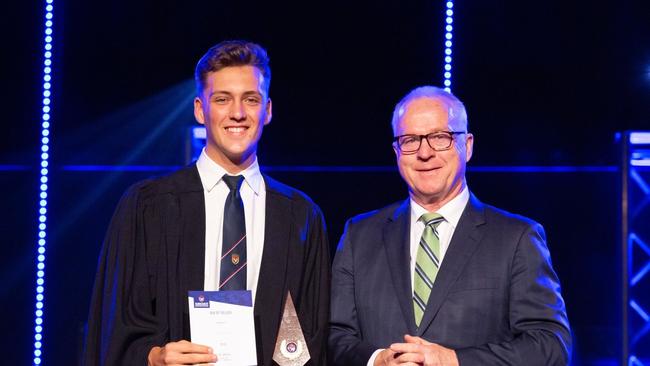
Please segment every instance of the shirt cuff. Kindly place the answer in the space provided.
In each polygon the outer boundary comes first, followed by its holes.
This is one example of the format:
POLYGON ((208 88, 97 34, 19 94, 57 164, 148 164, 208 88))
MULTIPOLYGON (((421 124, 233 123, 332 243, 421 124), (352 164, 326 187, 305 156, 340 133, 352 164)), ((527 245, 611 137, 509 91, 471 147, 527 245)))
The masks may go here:
POLYGON ((374 366, 374 362, 379 353, 385 349, 376 349, 371 356, 368 361, 367 366, 374 366))

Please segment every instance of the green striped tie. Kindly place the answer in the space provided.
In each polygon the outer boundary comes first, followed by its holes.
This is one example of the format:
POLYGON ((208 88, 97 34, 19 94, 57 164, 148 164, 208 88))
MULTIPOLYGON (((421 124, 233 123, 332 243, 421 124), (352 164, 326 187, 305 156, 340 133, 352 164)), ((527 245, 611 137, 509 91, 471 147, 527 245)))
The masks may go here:
POLYGON ((425 223, 425 228, 419 243, 416 259, 414 283, 413 303, 416 326, 419 326, 426 308, 435 279, 437 275, 440 264, 440 246, 437 226, 445 219, 436 212, 423 214, 419 220, 425 223))

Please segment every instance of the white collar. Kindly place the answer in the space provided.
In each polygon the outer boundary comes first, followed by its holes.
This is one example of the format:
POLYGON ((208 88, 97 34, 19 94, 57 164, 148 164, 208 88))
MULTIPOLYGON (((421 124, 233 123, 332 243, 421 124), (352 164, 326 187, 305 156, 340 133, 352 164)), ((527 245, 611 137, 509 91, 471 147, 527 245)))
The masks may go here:
MULTIPOLYGON (((466 185, 459 194, 436 211, 438 213, 443 216, 446 222, 450 224, 455 228, 459 221, 463 211, 469 200, 469 191, 466 185)), ((416 221, 424 214, 428 212, 427 210, 418 204, 412 199, 410 199, 411 214, 412 222, 416 221)))
MULTIPOLYGON (((226 174, 230 175, 224 168, 212 160, 207 154, 204 147, 196 163, 204 190, 209 192, 221 181, 223 176, 226 174)), ((257 157, 256 157, 251 165, 237 175, 243 175, 246 183, 254 192, 257 196, 259 194, 261 189, 263 178, 260 171, 257 157)))

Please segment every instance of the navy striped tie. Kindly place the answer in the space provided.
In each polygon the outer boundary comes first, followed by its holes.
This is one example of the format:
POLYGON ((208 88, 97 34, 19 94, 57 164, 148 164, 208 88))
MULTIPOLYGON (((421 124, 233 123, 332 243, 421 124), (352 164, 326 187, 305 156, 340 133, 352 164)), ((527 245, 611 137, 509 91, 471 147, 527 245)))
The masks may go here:
POLYGON ((242 175, 234 176, 224 175, 222 178, 230 190, 224 206, 222 253, 220 263, 220 281, 219 290, 245 290, 247 282, 246 267, 247 263, 246 246, 246 232, 244 208, 240 193, 240 188, 244 179, 242 175))

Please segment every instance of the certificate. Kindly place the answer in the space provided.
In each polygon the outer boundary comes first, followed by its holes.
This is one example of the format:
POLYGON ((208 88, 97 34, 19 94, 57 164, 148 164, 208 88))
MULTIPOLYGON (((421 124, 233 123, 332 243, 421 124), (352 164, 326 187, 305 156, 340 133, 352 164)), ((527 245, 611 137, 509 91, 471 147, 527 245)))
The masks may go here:
POLYGON ((191 338, 191 342, 211 347, 218 358, 217 365, 222 366, 242 366, 257 365, 256 349, 251 291, 188 291, 191 338))

